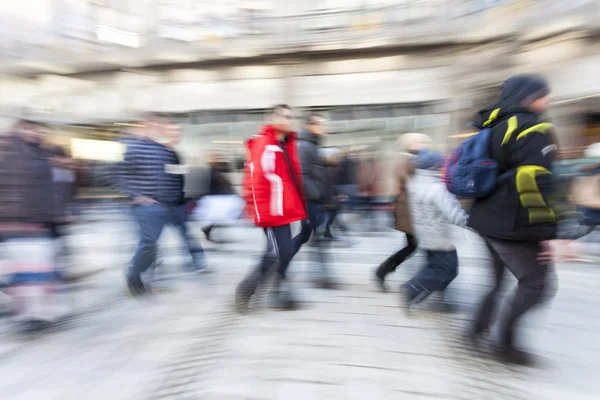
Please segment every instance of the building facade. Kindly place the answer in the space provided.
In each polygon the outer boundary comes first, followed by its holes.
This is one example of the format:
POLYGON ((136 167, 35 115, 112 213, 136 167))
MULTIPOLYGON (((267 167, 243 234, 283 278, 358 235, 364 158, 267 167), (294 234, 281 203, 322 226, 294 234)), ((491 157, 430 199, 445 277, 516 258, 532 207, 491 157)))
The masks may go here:
POLYGON ((150 110, 169 113, 185 124, 185 141, 190 153, 198 153, 198 149, 233 148, 258 129, 266 109, 277 103, 289 103, 300 111, 319 110, 331 118, 331 145, 385 144, 401 133, 416 130, 430 133, 443 148, 455 144, 474 110, 492 100, 504 78, 519 72, 545 73, 553 87, 554 104, 552 112, 560 128, 560 141, 568 145, 594 140, 596 96, 600 93, 600 80, 593 74, 600 66, 599 30, 600 2, 596 0, 561 2, 546 0, 513 1, 483 0, 381 1, 221 1, 219 7, 211 7, 203 0, 112 1, 108 0, 47 2, 39 0, 22 0, 18 8, 2 6, 0 13, 9 24, 3 27, 9 33, 3 37, 0 88, 0 112, 4 117, 33 116, 56 124, 89 126, 114 131, 110 124, 133 120, 140 112, 150 110))

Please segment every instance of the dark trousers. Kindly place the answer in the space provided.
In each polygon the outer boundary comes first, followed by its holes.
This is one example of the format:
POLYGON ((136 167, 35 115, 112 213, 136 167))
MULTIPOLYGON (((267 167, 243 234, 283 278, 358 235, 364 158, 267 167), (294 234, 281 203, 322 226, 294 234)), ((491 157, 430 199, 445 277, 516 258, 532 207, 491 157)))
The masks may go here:
POLYGON ((328 210, 326 213, 327 218, 326 227, 326 231, 330 231, 331 229, 331 227, 335 221, 338 211, 337 209, 331 209, 333 210, 328 210))
POLYGON ((152 204, 148 205, 137 205, 133 206, 132 212, 139 226, 140 241, 137 249, 132 261, 132 267, 128 272, 130 276, 139 279, 141 273, 146 271, 155 263, 157 254, 157 247, 156 243, 160 237, 163 229, 165 225, 170 224, 174 225, 180 233, 186 245, 194 263, 198 266, 203 260, 204 252, 202 248, 194 239, 188 231, 186 210, 184 206, 168 206, 161 204, 152 204))
POLYGON ((285 279, 286 272, 290 263, 296 252, 292 237, 290 224, 286 225, 264 229, 267 240, 267 248, 263 256, 262 261, 259 267, 260 275, 263 279, 268 276, 275 265, 277 265, 277 273, 280 280, 285 279))
POLYGON ((301 231, 293 240, 295 253, 297 253, 303 245, 307 243, 312 234, 317 248, 317 252, 322 273, 326 274, 327 269, 326 264, 326 258, 324 245, 324 241, 320 236, 316 234, 316 231, 325 221, 326 214, 322 204, 316 203, 308 203, 307 205, 309 221, 303 221, 302 224, 301 231))
POLYGON ((392 255, 381 264, 377 270, 376 274, 379 278, 384 279, 390 273, 394 272, 398 266, 406 260, 410 256, 416 251, 417 247, 417 241, 415 237, 411 234, 406 233, 407 245, 392 255))
POLYGON ((410 301, 422 301, 434 291, 444 291, 451 282, 455 279, 458 274, 458 258, 456 250, 447 251, 427 250, 427 259, 428 265, 418 273, 409 281, 403 285, 406 295, 410 301))
POLYGON ((497 311, 498 295, 503 281, 505 269, 508 268, 518 281, 518 286, 513 298, 511 306, 505 317, 500 330, 500 335, 501 344, 511 348, 514 344, 515 325, 526 312, 543 300, 545 294, 552 298, 556 291, 549 291, 548 279, 553 266, 541 265, 537 260, 537 256, 541 249, 540 244, 533 242, 515 242, 486 238, 486 243, 491 255, 495 279, 493 288, 485 298, 478 312, 474 329, 476 334, 482 333, 489 330, 493 322, 493 317, 497 311))

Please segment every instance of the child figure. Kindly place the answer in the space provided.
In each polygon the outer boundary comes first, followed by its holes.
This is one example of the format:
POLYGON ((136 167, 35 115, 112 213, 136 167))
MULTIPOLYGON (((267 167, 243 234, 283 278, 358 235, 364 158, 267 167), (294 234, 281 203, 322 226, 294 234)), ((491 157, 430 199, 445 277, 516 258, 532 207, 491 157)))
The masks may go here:
POLYGON ((412 161, 412 167, 407 185, 410 212, 419 247, 426 251, 427 257, 427 266, 419 272, 410 280, 401 286, 401 300, 406 307, 419 303, 435 291, 444 291, 447 287, 458 275, 458 259, 456 250, 452 241, 451 224, 466 227, 468 218, 455 196, 449 193, 440 178, 440 170, 444 157, 438 153, 423 150, 417 152, 412 161))

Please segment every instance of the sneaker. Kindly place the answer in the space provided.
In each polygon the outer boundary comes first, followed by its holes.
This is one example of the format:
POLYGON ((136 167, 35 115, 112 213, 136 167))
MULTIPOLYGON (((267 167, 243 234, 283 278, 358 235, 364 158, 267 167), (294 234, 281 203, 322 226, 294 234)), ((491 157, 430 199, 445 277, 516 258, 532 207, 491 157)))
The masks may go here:
POLYGON ((131 296, 135 298, 136 297, 142 296, 150 293, 148 289, 141 280, 140 278, 135 278, 131 277, 127 279, 127 287, 131 296))
POLYGON ((212 272, 208 267, 206 261, 205 263, 204 257, 199 257, 197 260, 189 262, 184 268, 187 272, 195 274, 204 274, 212 272))
POLYGON ((376 270, 373 277, 373 280, 379 292, 387 292, 388 290, 387 286, 385 284, 385 277, 380 276, 377 272, 376 270))
POLYGON ((410 317, 410 308, 412 304, 412 300, 408 295, 404 285, 401 285, 399 291, 400 308, 404 312, 407 317, 410 317))

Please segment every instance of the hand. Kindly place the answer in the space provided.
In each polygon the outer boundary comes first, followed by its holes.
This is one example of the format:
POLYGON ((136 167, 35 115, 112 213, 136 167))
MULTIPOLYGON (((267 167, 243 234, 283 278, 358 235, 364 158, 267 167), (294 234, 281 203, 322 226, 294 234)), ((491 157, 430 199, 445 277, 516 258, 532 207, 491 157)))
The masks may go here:
POLYGON ((138 196, 133 199, 132 204, 147 205, 152 204, 156 204, 159 203, 155 200, 151 198, 143 196, 138 196))
POLYGON ((541 242, 541 250, 537 257, 538 262, 545 265, 561 262, 565 262, 576 258, 577 252, 574 246, 575 241, 569 240, 554 240, 548 241, 541 242))

